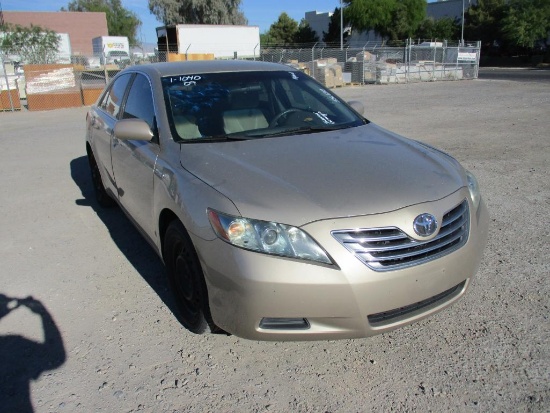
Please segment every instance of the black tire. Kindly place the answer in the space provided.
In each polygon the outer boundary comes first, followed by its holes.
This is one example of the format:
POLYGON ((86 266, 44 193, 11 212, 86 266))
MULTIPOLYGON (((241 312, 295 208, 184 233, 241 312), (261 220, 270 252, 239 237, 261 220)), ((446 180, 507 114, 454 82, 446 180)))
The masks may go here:
POLYGON ((92 181, 96 200, 98 204, 102 207, 106 208, 115 206, 116 204, 115 200, 108 194, 103 184, 98 166, 92 153, 90 152, 88 155, 88 159, 90 167, 92 181))
POLYGON ((204 334, 209 326, 212 332, 217 332, 218 328, 214 324, 211 317, 208 302, 208 295, 203 273, 196 253, 188 234, 182 224, 178 221, 174 221, 169 224, 164 237, 163 254, 168 275, 169 282, 177 304, 179 312, 178 318, 182 325, 195 334, 204 334))

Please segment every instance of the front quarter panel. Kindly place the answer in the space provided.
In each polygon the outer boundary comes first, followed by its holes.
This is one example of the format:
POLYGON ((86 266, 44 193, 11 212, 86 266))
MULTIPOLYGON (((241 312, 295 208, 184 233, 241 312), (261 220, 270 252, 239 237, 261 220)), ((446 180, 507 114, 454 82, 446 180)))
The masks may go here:
MULTIPOLYGON (((154 203, 155 216, 159 219, 164 211, 170 211, 177 216, 190 234, 205 240, 212 240, 216 238, 208 219, 207 208, 212 208, 229 214, 238 215, 239 211, 229 199, 202 181, 189 172, 179 164, 179 160, 174 156, 164 157, 160 154, 155 169, 155 186, 154 203)), ((160 231, 160 222, 157 222, 156 242, 158 249, 162 252, 162 235, 160 231)), ((197 251, 200 257, 202 251, 197 251)))

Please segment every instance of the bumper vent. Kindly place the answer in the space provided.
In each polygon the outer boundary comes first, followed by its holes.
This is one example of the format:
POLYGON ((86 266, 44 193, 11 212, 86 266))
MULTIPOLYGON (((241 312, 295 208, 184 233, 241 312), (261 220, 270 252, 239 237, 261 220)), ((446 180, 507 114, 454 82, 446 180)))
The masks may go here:
POLYGON ((428 241, 418 241, 411 238, 399 229, 394 227, 337 231, 332 231, 332 235, 345 247, 370 268, 376 271, 387 271, 400 269, 428 262, 448 254, 460 248, 467 242, 469 229, 469 209, 466 200, 444 215, 439 233, 436 237, 428 241))
POLYGON ((371 325, 375 327, 383 326, 412 316, 416 313, 421 313, 438 306, 446 302, 459 295, 463 291, 466 281, 464 281, 448 290, 427 299, 407 306, 394 309, 389 311, 373 314, 368 316, 368 320, 371 325))

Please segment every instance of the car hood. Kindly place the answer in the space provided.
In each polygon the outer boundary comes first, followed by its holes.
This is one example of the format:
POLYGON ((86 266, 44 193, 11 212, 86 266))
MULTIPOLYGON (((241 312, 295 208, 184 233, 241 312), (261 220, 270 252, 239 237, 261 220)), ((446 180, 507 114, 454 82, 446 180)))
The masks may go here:
POLYGON ((388 212, 419 203, 440 199, 456 191, 465 184, 462 168, 453 158, 443 153, 394 134, 372 123, 362 126, 329 132, 241 141, 186 144, 181 144, 181 163, 183 167, 231 200, 244 217, 278 222, 298 226, 318 220, 388 212))

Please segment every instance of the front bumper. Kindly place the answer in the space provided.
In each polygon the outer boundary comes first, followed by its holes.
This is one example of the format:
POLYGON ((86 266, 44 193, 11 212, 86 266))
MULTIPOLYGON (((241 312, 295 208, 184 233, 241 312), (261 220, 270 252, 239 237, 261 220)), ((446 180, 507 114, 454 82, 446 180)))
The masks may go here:
POLYGON ((302 226, 329 254, 337 265, 330 266, 262 254, 237 248, 220 240, 208 241, 193 239, 202 264, 208 289, 210 308, 214 322, 226 331, 243 338, 261 340, 310 340, 366 337, 385 332, 421 319, 445 308, 463 296, 479 266, 488 235, 488 212, 482 200, 476 211, 469 201, 468 190, 464 188, 441 200, 412 206, 384 214, 320 221, 302 226), (425 212, 441 215, 461 203, 464 199, 468 199, 470 210, 470 227, 468 241, 463 247, 445 256, 426 263, 394 271, 377 272, 369 268, 332 237, 331 231, 352 228, 374 228, 395 226, 409 233, 415 216, 425 212), (278 319, 307 319, 307 329, 280 328, 261 328, 260 324, 263 318, 278 319))

